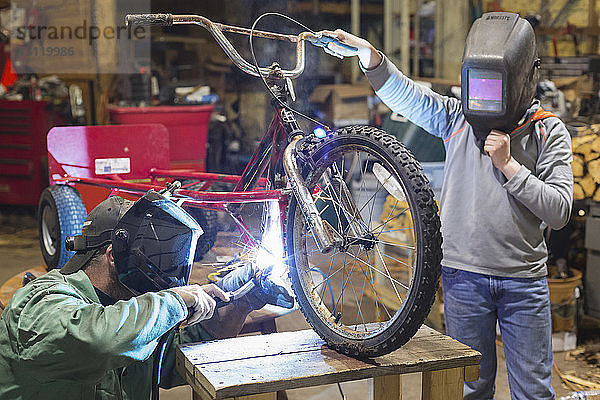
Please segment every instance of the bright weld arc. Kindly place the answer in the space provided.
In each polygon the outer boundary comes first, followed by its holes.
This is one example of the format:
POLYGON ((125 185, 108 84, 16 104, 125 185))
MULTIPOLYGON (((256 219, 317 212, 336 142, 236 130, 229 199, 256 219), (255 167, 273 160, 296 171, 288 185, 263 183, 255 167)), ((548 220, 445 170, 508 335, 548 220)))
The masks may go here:
POLYGON ((284 258, 283 235, 281 221, 280 210, 278 201, 267 201, 265 206, 266 208, 266 219, 262 238, 260 246, 256 249, 255 264, 258 269, 265 269, 273 265, 272 271, 270 273, 270 278, 273 282, 282 281, 286 275, 287 269, 284 258))

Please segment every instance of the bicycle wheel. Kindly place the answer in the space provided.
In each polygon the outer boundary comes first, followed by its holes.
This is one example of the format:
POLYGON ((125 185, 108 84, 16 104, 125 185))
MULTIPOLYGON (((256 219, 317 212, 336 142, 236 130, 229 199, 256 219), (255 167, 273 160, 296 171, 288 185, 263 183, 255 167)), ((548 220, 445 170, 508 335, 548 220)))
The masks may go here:
POLYGON ((344 128, 321 140, 311 138, 301 145, 303 176, 321 215, 340 245, 325 255, 319 250, 294 197, 290 203, 286 225, 286 242, 291 283, 300 307, 308 322, 330 346, 343 353, 361 357, 382 355, 394 350, 408 341, 417 331, 427 316, 435 297, 441 269, 441 242, 440 223, 432 191, 420 166, 409 151, 393 137, 376 128, 364 126, 344 128))
POLYGON ((201 261, 206 254, 212 249, 216 240, 219 231, 218 220, 218 215, 216 211, 207 209, 191 208, 192 207, 186 209, 198 223, 202 227, 203 233, 198 239, 198 240, 194 257, 194 262, 201 261))

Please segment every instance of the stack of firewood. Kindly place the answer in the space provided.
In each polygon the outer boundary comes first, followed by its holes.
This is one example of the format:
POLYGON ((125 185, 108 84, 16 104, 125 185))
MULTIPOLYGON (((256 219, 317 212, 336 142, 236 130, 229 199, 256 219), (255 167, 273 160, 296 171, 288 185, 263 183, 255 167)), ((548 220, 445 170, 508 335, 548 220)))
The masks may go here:
POLYGON ((574 179, 574 199, 579 200, 587 198, 591 198, 595 201, 600 201, 600 161, 600 125, 591 125, 591 126, 579 129, 579 135, 572 138, 573 158, 572 168, 574 179))

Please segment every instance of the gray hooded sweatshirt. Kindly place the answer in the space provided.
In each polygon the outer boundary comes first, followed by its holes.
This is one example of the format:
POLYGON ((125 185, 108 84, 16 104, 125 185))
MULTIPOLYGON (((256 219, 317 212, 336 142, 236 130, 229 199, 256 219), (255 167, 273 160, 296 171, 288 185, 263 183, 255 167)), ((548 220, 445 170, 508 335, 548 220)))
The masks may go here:
POLYGON ((443 238, 443 266, 494 276, 538 278, 546 275, 547 250, 543 235, 544 228, 560 229, 569 221, 572 205, 573 179, 571 167, 572 157, 570 134, 559 118, 541 108, 535 100, 519 126, 510 133, 512 157, 522 166, 509 181, 492 163, 490 157, 482 153, 476 143, 472 128, 465 119, 460 100, 443 96, 405 77, 385 56, 381 64, 365 73, 376 93, 389 108, 443 140, 446 150, 445 172, 440 201, 440 214, 443 238))

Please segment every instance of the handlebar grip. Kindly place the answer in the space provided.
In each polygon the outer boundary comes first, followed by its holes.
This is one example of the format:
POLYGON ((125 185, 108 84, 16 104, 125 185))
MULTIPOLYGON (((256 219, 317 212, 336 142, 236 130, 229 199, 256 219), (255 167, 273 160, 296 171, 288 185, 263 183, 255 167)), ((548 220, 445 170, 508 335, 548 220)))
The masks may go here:
POLYGON ((143 26, 173 26, 173 15, 171 14, 157 13, 159 14, 132 14, 126 15, 125 21, 127 26, 132 26, 136 25, 143 26))

